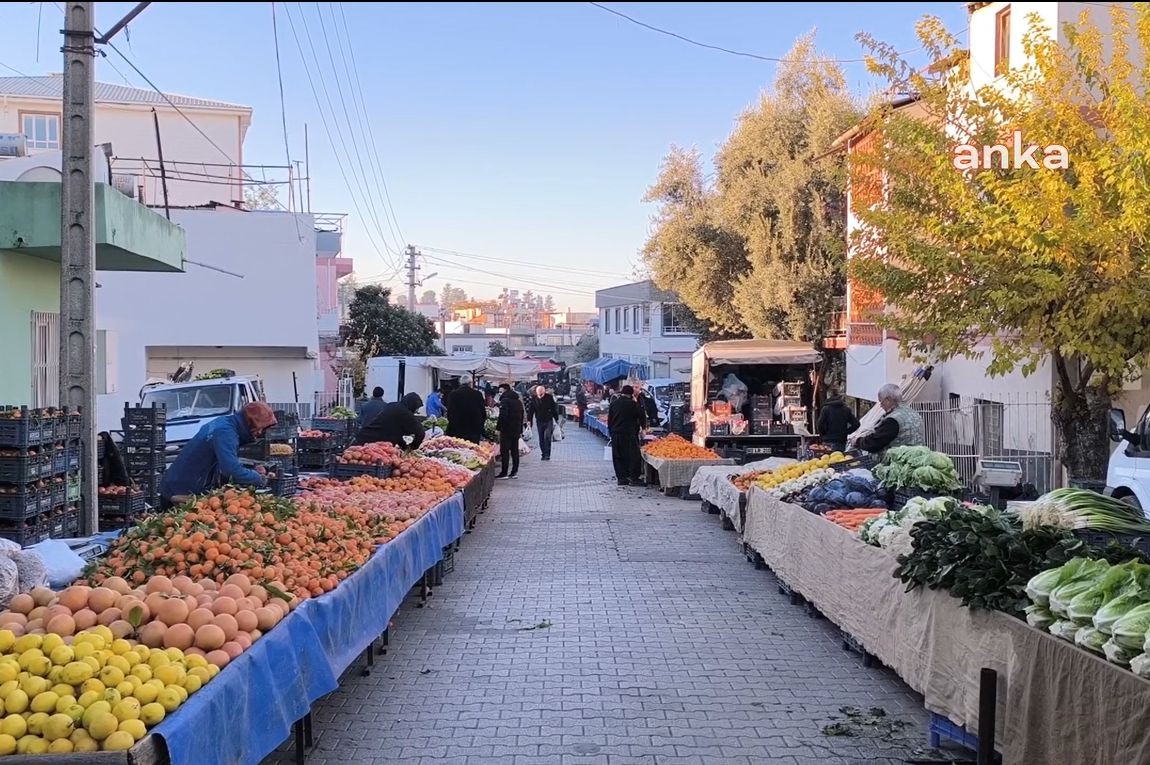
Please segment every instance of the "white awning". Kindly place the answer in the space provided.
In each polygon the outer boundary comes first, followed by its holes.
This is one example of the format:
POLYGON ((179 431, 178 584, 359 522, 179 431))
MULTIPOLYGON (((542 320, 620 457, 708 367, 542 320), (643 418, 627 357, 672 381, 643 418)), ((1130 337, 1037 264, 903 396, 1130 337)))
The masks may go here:
POLYGON ((773 340, 732 340, 730 341, 717 341, 705 344, 695 353, 704 353, 711 365, 738 364, 786 365, 817 364, 821 359, 821 354, 808 343, 773 340))

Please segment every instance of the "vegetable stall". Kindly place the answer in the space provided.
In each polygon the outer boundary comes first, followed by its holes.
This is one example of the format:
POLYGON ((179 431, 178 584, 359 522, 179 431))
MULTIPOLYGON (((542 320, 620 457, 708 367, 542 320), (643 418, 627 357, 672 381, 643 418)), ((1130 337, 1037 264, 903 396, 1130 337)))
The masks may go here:
POLYGON ((338 687, 340 675, 362 656, 371 667, 377 643, 388 634, 391 618, 412 589, 420 585, 423 598, 464 531, 468 506, 480 508, 490 495, 491 447, 438 436, 413 453, 382 443, 348 447, 336 456, 331 476, 301 475, 294 498, 227 486, 165 512, 144 515, 120 533, 110 533, 106 551, 52 590, 35 550, 0 549, 0 575, 11 567, 10 588, 0 595, 0 755, 38 755, 36 762, 71 762, 75 752, 107 752, 105 762, 195 764, 212 762, 257 763, 295 731, 298 757, 311 738, 310 704, 338 687))
POLYGON ((672 434, 648 443, 641 448, 641 455, 646 467, 645 472, 648 485, 656 485, 662 489, 664 493, 689 496, 689 489, 696 472, 703 467, 723 465, 735 465, 736 461, 732 459, 723 459, 709 449, 698 446, 676 434, 672 434))
POLYGON ((795 463, 756 477, 749 490, 743 539, 797 602, 804 600, 843 631, 844 644, 880 660, 923 696, 926 709, 977 736, 980 669, 989 667, 998 673, 996 740, 1006 763, 1057 762, 1133 763, 1150 761, 1150 685, 1141 675, 1150 677, 1150 564, 1134 537, 1150 535, 1150 523, 1125 504, 1082 489, 1057 489, 1034 503, 1005 511, 956 497, 957 475, 946 456, 917 447, 891 450, 875 469, 795 463))

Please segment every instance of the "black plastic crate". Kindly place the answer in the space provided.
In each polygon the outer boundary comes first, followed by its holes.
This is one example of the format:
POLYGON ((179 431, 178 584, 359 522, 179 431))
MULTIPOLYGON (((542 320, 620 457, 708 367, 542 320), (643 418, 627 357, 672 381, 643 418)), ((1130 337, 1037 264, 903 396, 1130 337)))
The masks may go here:
POLYGON ((52 452, 51 457, 52 461, 50 475, 61 475, 65 473, 79 470, 81 461, 81 448, 78 446, 72 446, 63 448, 56 447, 52 452))
POLYGON ((52 440, 54 426, 48 429, 48 437, 44 436, 44 426, 42 418, 37 411, 24 408, 19 409, 20 415, 18 419, 12 419, 7 416, 14 409, 8 408, 0 411, 0 447, 23 448, 37 447, 52 440))
POLYGON ((329 470, 331 477, 341 479, 352 478, 360 476, 370 476, 380 478, 385 478, 391 475, 392 469, 389 465, 368 465, 341 463, 334 463, 329 470))
POLYGON ((166 443, 166 428, 162 427, 155 428, 147 427, 123 432, 122 446, 127 449, 156 450, 163 450, 166 443))
POLYGON ((146 407, 126 404, 122 421, 124 432, 142 427, 162 425, 166 424, 166 408, 162 406, 156 406, 146 407))
POLYGON ((134 490, 120 496, 99 496, 98 507, 100 516, 120 516, 133 517, 143 512, 145 508, 145 492, 138 490, 134 490))
POLYGON ((23 486, 17 487, 7 486, 5 492, 0 494, 0 519, 11 521, 23 521, 49 511, 52 507, 53 494, 51 490, 41 489, 30 486, 23 486))
POLYGON ((298 413, 293 412, 289 412, 278 410, 274 412, 277 421, 275 426, 267 429, 264 433, 264 438, 270 441, 285 441, 295 439, 298 435, 300 425, 298 413))
POLYGON ((269 478, 268 485, 274 495, 278 497, 289 497, 293 496, 297 493, 298 485, 298 476, 293 473, 286 473, 280 472, 273 478, 269 478))
POLYGON ((17 456, 0 456, 0 483, 24 484, 33 482, 43 477, 51 475, 52 469, 51 459, 47 454, 24 454, 17 456))
POLYGON ((149 451, 145 452, 124 454, 125 464, 129 474, 157 472, 162 470, 166 463, 164 452, 158 452, 149 451))
POLYGON ((38 521, 14 524, 5 523, 0 526, 0 536, 26 547, 48 540, 50 530, 48 524, 38 521))
POLYGON ((81 498, 82 486, 82 476, 78 473, 68 473, 65 480, 66 500, 67 504, 73 504, 79 502, 81 498))
POLYGON ((45 516, 44 523, 47 527, 50 538, 58 539, 67 537, 68 523, 67 510, 62 508, 57 512, 45 516))
POLYGON ((335 439, 331 436, 320 437, 311 436, 307 437, 299 437, 296 441, 296 448, 297 452, 331 452, 336 450, 335 439))
POLYGON ((328 471, 334 461, 335 451, 302 451, 297 453, 297 461, 299 469, 303 470, 318 471, 328 471))
POLYGON ((81 524, 80 511, 75 508, 70 508, 65 512, 64 521, 64 538, 75 538, 79 537, 81 529, 81 524))
POLYGON ((1145 553, 1150 554, 1150 537, 1145 537, 1129 534, 1103 531, 1087 528, 1073 530, 1074 535, 1089 544, 1100 548, 1104 548, 1113 543, 1145 553))
POLYGON ((83 425, 82 418, 78 412, 66 412, 65 417, 65 428, 66 438, 71 441, 83 438, 83 425))

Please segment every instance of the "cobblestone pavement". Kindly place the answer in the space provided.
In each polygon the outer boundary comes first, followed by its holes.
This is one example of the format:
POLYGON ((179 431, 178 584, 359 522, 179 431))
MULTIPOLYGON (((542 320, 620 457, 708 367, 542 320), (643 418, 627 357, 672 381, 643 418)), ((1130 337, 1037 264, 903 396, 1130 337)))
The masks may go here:
POLYGON ((930 759, 922 701, 885 669, 864 669, 859 656, 842 650, 837 631, 824 620, 811 618, 777 592, 773 576, 746 563, 733 532, 721 530, 717 517, 700 512, 698 503, 665 498, 651 490, 616 487, 599 437, 568 426, 568 439, 555 445, 552 462, 542 463, 535 452, 525 458, 518 481, 498 481, 490 506, 455 557, 454 570, 422 610, 410 600, 395 617, 390 649, 367 678, 350 669, 340 689, 314 707, 316 746, 307 759, 313 765, 407 763, 618 765, 897 763, 930 759), (843 707, 861 710, 844 735, 828 735, 823 728, 844 720, 843 707))

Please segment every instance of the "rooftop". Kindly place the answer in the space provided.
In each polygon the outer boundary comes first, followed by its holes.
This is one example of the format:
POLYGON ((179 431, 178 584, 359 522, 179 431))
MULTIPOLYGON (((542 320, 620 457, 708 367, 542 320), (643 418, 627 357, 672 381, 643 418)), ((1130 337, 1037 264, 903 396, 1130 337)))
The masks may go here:
MULTIPOLYGON (((59 100, 62 96, 62 75, 53 74, 44 76, 14 77, 16 76, 0 77, 0 95, 59 100)), ((162 95, 154 90, 97 82, 94 88, 94 99, 96 103, 134 104, 164 106, 169 104, 162 95)), ((174 105, 182 107, 237 110, 251 112, 251 107, 243 105, 168 93, 167 97, 174 105)))

